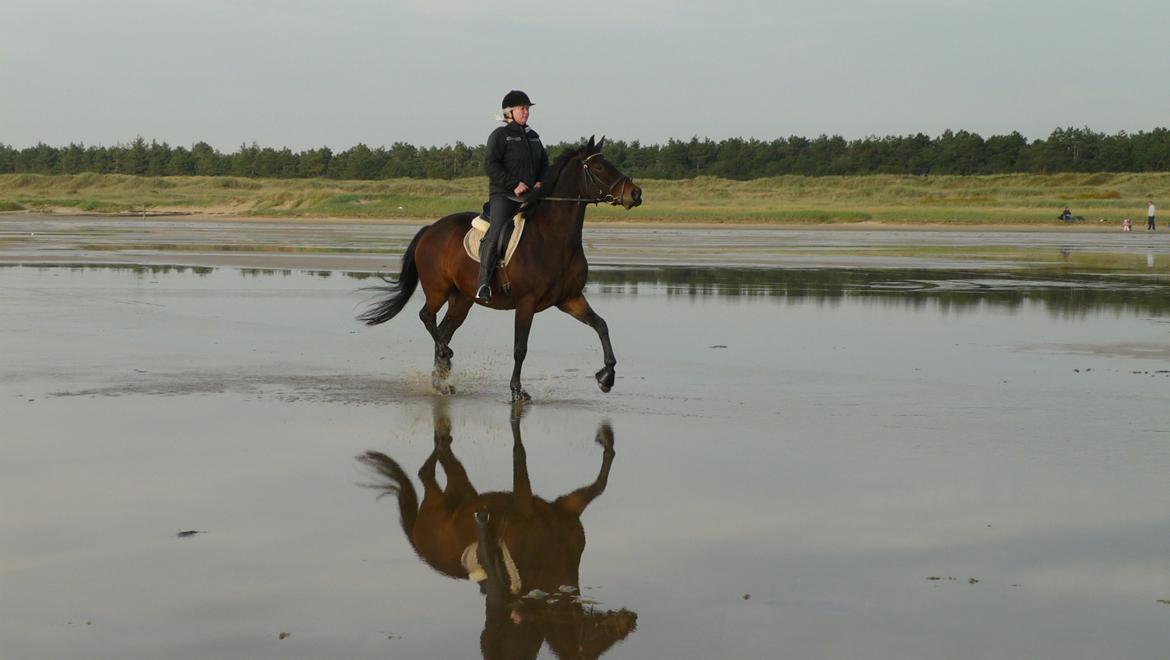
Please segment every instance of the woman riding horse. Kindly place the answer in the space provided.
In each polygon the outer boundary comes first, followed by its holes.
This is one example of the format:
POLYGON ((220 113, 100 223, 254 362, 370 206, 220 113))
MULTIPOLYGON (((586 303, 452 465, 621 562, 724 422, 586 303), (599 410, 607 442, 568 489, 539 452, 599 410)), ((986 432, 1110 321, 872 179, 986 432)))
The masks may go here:
MULTIPOLYGON (((583 293, 588 274, 588 264, 581 241, 585 211, 589 203, 606 203, 630 209, 641 204, 641 189, 601 155, 602 142, 591 138, 586 145, 564 151, 550 167, 542 188, 529 193, 522 208, 526 220, 521 240, 501 273, 510 287, 484 300, 476 300, 478 266, 468 254, 464 242, 476 212, 451 214, 419 230, 406 249, 398 279, 376 289, 389 294, 357 317, 369 325, 384 323, 400 313, 420 283, 426 300, 418 315, 434 341, 433 385, 440 393, 449 394, 455 390, 447 381, 451 368, 451 339, 475 303, 495 309, 514 309, 514 367, 510 384, 513 401, 531 399, 522 387, 520 375, 534 314, 554 306, 593 328, 601 340, 605 366, 594 374, 601 391, 608 392, 614 384, 616 363, 605 321, 593 311, 583 293), (437 322, 438 311, 446 305, 443 321, 437 322)), ((496 216, 493 226, 505 220, 496 216)))
POLYGON ((504 125, 495 129, 488 138, 485 149, 485 168, 489 178, 489 227, 480 245, 480 264, 476 300, 486 301, 491 298, 490 282, 501 248, 499 244, 503 229, 516 213, 520 204, 516 199, 524 197, 530 190, 535 191, 542 187, 541 179, 547 174, 549 163, 547 154, 536 131, 527 125, 530 109, 533 104, 523 91, 513 90, 504 97, 502 103, 504 125))

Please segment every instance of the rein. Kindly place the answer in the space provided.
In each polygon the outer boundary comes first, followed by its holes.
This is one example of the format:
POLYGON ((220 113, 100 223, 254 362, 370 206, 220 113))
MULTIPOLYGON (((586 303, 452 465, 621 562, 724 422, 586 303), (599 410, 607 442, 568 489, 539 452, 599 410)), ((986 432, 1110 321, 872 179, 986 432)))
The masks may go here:
POLYGON ((589 160, 601 155, 600 151, 581 160, 585 177, 588 183, 598 191, 601 195, 587 198, 583 197, 570 198, 562 197, 542 197, 541 200, 581 203, 599 203, 604 202, 614 205, 624 204, 624 188, 623 184, 630 180, 629 176, 623 175, 607 186, 592 170, 589 166, 589 160), (620 196, 615 198, 613 192, 618 186, 622 186, 620 196))

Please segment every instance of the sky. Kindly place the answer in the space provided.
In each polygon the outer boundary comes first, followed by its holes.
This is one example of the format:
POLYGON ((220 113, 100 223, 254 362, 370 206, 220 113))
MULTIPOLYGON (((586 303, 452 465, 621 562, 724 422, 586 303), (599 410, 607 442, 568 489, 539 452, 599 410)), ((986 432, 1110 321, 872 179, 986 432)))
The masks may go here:
POLYGON ((1018 131, 1029 138, 1046 137, 1055 127, 1082 126, 1107 133, 1146 130, 1170 124, 1170 3, 1165 0, 575 0, 504 0, 493 4, 484 0, 1 0, 0 7, 0 142, 12 146, 128 143, 138 136, 183 147, 202 141, 229 153, 243 144, 293 148, 411 145, 483 144, 506 91, 524 89, 535 103, 530 121, 549 145, 594 134, 647 144, 697 137, 714 139, 841 135, 848 139, 965 129, 986 136, 1018 131))

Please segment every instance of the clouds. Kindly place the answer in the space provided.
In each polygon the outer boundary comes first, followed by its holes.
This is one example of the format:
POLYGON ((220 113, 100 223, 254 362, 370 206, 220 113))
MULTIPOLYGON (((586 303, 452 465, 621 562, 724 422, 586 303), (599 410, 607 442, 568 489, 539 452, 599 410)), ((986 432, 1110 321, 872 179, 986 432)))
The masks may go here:
POLYGON ((597 1, 585 6, 518 0, 501 5, 459 0, 436 1, 184 0, 110 0, 106 2, 9 0, 0 7, 0 23, 15 27, 0 45, 0 86, 5 92, 0 141, 11 144, 129 141, 136 135, 180 144, 203 139, 225 150, 250 141, 295 148, 368 144, 481 142, 492 127, 489 117, 507 89, 526 89, 539 103, 532 121, 553 142, 595 132, 655 143, 668 138, 840 134, 850 137, 963 128, 986 134, 1016 130, 1037 138, 1057 125, 1084 124, 1103 131, 1148 129, 1165 122, 1170 92, 1157 82, 1170 78, 1170 60, 1159 55, 1155 28, 1170 19, 1170 5, 1134 0, 1111 4, 942 0, 737 2, 597 1))
POLYGON ((493 3, 474 0, 402 0, 401 5, 403 9, 415 15, 429 19, 469 22, 557 26, 567 29, 596 27, 610 25, 627 18, 661 22, 680 12, 686 12, 690 8, 710 6, 705 3, 672 0, 593 0, 586 4, 559 5, 542 0, 510 0, 505 3, 493 3))

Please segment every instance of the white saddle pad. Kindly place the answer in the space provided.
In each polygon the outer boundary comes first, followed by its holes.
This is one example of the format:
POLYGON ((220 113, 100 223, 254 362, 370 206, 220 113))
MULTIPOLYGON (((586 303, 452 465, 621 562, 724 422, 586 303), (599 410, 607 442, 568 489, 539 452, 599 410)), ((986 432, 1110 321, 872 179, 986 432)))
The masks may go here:
MULTIPOLYGON (((480 243, 490 223, 481 216, 477 216, 472 222, 471 227, 464 239, 464 247, 469 257, 476 262, 480 262, 479 251, 480 243)), ((509 262, 517 246, 525 224, 523 215, 518 213, 513 219, 515 225, 502 260, 505 265, 509 262)))
MULTIPOLYGON (((476 582, 481 582, 487 579, 487 573, 479 563, 477 555, 478 542, 474 542, 463 551, 461 558, 461 563, 468 572, 470 579, 476 582)), ((499 546, 509 580, 509 590, 514 595, 519 595, 522 585, 518 570, 505 543, 501 539, 499 546)))

